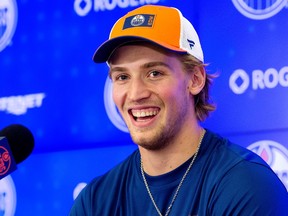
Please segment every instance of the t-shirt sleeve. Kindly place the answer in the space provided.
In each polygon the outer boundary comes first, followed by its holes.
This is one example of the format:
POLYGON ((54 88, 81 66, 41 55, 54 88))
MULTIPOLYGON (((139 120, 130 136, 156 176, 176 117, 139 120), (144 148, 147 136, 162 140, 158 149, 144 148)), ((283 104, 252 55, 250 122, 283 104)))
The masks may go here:
POLYGON ((248 162, 246 161, 242 161, 229 170, 221 179, 214 189, 211 195, 207 215, 228 215, 271 216, 288 216, 288 194, 285 187, 274 172, 268 167, 262 164, 248 162), (250 163, 248 166, 244 163, 250 163))

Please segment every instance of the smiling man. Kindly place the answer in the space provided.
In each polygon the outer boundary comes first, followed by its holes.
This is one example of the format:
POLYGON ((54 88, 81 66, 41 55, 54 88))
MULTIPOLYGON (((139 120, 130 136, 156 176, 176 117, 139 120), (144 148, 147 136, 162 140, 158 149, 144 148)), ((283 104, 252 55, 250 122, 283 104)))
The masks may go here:
POLYGON ((186 157, 185 159, 179 151, 181 160, 187 160, 193 152, 189 137, 195 138, 194 142, 198 142, 200 136, 203 132, 197 123, 193 100, 191 100, 191 95, 195 95, 199 93, 203 87, 205 82, 205 74, 203 70, 195 69, 194 73, 187 73, 183 67, 181 61, 173 54, 147 43, 138 43, 137 44, 129 43, 124 46, 119 47, 113 54, 109 60, 110 70, 110 74, 113 84, 113 98, 117 106, 127 125, 134 142, 138 144, 141 151, 149 150, 160 151, 171 148, 173 155, 180 150, 180 146, 186 146, 186 157), (182 145, 174 144, 175 143, 183 143, 182 145), (192 78, 198 82, 192 81, 192 78))
POLYGON ((260 157, 248 150, 236 145, 206 129, 202 128, 199 123, 205 120, 215 108, 209 99, 209 89, 213 76, 206 73, 203 55, 198 35, 189 21, 183 17, 179 10, 168 7, 147 5, 130 12, 118 20, 112 28, 109 40, 105 41, 96 51, 93 58, 96 63, 107 62, 110 69, 109 74, 113 83, 113 99, 125 122, 138 149, 124 161, 102 176, 95 178, 78 196, 70 212, 70 216, 99 215, 103 216, 120 215, 126 216, 151 215, 252 215, 288 215, 288 197, 286 189, 273 171, 260 157))

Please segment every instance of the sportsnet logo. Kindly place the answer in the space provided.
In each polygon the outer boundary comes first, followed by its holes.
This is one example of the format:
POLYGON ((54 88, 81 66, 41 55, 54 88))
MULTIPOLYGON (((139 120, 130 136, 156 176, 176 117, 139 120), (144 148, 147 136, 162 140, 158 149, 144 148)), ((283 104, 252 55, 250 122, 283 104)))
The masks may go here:
POLYGON ((33 108, 37 108, 42 106, 43 100, 45 98, 45 94, 43 93, 38 93, 34 94, 21 95, 5 97, 0 98, 0 112, 3 111, 5 111, 10 114, 18 115, 22 115, 26 113, 28 109, 33 108))
POLYGON ((264 141, 259 141, 255 143, 254 143, 247 147, 249 149, 257 154, 262 157, 262 159, 266 161, 266 162, 274 171, 276 173, 287 189, 288 191, 288 150, 282 145, 276 142, 269 140, 262 140, 264 141))
POLYGON ((233 3, 236 8, 240 13, 249 18, 259 20, 266 19, 271 17, 275 15, 286 6, 288 5, 288 1, 286 0, 274 0, 270 1, 258 0, 232 0, 233 3))
POLYGON ((1 0, 0 3, 0 52, 8 45, 10 44, 11 40, 15 30, 17 21, 17 9, 16 2, 13 0, 1 0))

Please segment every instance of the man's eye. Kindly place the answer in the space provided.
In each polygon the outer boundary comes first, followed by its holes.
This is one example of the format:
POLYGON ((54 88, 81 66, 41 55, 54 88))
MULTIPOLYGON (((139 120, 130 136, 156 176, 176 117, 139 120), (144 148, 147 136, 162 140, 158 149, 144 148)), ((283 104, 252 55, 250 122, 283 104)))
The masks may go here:
POLYGON ((149 75, 149 76, 154 77, 156 77, 162 74, 158 71, 151 71, 149 75))
POLYGON ((114 80, 117 81, 121 81, 129 79, 128 78, 128 76, 126 75, 122 75, 124 74, 116 76, 114 80))

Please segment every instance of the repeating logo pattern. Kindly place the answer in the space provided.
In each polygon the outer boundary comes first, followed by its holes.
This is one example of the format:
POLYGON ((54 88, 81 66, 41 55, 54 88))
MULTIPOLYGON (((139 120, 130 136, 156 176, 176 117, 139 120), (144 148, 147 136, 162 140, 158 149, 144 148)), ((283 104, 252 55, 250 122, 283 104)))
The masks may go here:
POLYGON ((133 0, 87 0, 74 0, 74 10, 78 16, 87 16, 91 11, 97 12, 109 10, 113 10, 117 8, 137 7, 146 4, 155 4, 159 2, 159 0, 141 0, 139 1, 133 0))
POLYGON ((0 98, 0 111, 5 111, 10 114, 18 115, 22 115, 26 114, 27 110, 33 108, 38 108, 42 106, 43 100, 45 97, 45 93, 37 93, 35 94, 21 95, 5 97, 0 98))
POLYGON ((10 176, 6 176, 6 177, 0 180, 0 215, 3 216, 14 216, 15 211, 16 207, 16 192, 13 180, 12 179, 10 176))
POLYGON ((287 0, 273 0, 269 1, 257 0, 232 0, 233 3, 237 10, 245 16, 252 19, 260 20, 269 18, 275 15, 280 11, 286 6, 287 6, 287 0))
POLYGON ((232 91, 236 94, 242 94, 246 92, 249 87, 252 87, 252 90, 271 89, 275 88, 278 86, 284 87, 288 87, 288 66, 284 66, 284 67, 279 70, 278 70, 274 68, 268 68, 268 69, 264 71, 259 69, 253 70, 251 74, 246 72, 244 69, 238 69, 234 71, 231 75, 229 79, 229 86, 232 91))
POLYGON ((251 150, 263 158, 267 163, 274 171, 278 176, 288 190, 288 150, 282 145, 274 141, 268 140, 263 140, 254 143, 247 147, 247 148, 251 150))
POLYGON ((113 100, 112 93, 112 84, 111 80, 108 75, 105 85, 104 90, 104 103, 106 111, 107 114, 111 122, 120 130, 124 132, 128 133, 128 129, 115 104, 113 100))
POLYGON ((15 0, 1 0, 0 3, 0 52, 8 45, 9 45, 14 34, 17 22, 17 6, 15 0))

